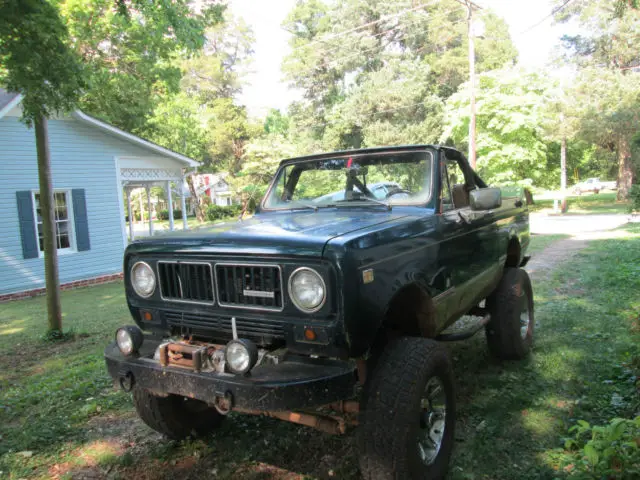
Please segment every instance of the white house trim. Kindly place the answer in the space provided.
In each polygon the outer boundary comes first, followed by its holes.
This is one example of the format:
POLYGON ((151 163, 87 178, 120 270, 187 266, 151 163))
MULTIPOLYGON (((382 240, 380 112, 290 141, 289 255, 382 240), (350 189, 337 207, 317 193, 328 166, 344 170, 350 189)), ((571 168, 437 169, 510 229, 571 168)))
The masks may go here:
POLYGON ((23 97, 22 95, 18 95, 14 98, 0 110, 0 119, 1 119, 10 111, 15 107, 22 101, 23 97))

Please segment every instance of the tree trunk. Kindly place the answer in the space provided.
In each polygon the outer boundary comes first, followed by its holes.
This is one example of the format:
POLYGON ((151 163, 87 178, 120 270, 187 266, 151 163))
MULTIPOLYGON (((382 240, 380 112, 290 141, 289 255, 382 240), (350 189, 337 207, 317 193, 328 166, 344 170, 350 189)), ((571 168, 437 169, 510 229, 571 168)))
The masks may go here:
POLYGON ((193 198, 196 217, 199 222, 204 222, 204 215, 203 211, 201 207, 199 195, 198 197, 193 181, 192 175, 188 175, 186 179, 189 187, 192 198, 193 198))
POLYGON ((560 159, 561 167, 561 190, 562 194, 561 205, 561 212, 566 214, 567 210, 566 189, 567 185, 566 168, 566 158, 567 140, 564 135, 561 141, 561 155, 560 159))
POLYGON ((58 259, 56 243, 54 199, 52 184, 47 119, 43 116, 38 116, 35 121, 35 129, 39 183, 39 198, 44 238, 44 249, 45 277, 48 317, 48 331, 59 335, 62 331, 62 325, 59 278, 58 273, 58 259))
POLYGON ((625 200, 628 198, 630 190, 634 180, 634 169, 631 157, 631 152, 629 140, 625 137, 620 137, 617 143, 618 171, 618 181, 617 200, 625 200))

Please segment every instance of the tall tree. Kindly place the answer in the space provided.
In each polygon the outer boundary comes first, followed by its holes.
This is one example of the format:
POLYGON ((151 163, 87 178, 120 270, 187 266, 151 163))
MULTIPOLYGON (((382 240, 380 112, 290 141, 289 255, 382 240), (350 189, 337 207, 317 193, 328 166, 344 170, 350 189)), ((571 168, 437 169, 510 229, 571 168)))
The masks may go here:
POLYGON ((62 322, 59 283, 53 196, 47 123, 47 116, 72 109, 84 85, 81 65, 76 56, 69 47, 67 30, 55 7, 45 0, 22 1, 18 0, 5 0, 0 5, 0 85, 9 90, 23 95, 22 108, 22 119, 30 126, 35 124, 35 132, 39 181, 39 195, 44 237, 45 275, 47 295, 48 329, 51 336, 61 336, 62 322))
POLYGON ((631 142, 634 135, 639 131, 638 114, 640 110, 640 99, 638 95, 638 80, 634 70, 640 68, 640 51, 637 46, 640 32, 640 10, 636 1, 632 0, 623 5, 619 0, 580 0, 571 3, 556 16, 559 21, 575 20, 582 27, 579 35, 564 37, 564 58, 574 63, 583 70, 580 74, 582 80, 575 91, 581 100, 576 111, 581 117, 582 134, 588 139, 616 152, 618 167, 618 199, 627 198, 631 185, 635 178, 635 168, 632 159, 631 142))
MULTIPOLYGON (((477 140, 478 168, 481 176, 489 181, 501 184, 524 181, 532 182, 538 185, 545 176, 547 152, 544 129, 546 94, 548 87, 548 79, 536 74, 526 73, 519 69, 509 69, 487 73, 480 76, 477 100, 478 107, 477 122, 478 136, 477 140)), ((469 94, 463 88, 448 99, 445 115, 445 130, 441 140, 445 142, 452 141, 457 145, 463 144, 467 138, 469 119, 469 94)))
POLYGON ((626 199, 636 177, 631 148, 634 136, 640 132, 640 82, 636 75, 628 75, 619 70, 604 69, 592 67, 582 71, 573 91, 577 101, 575 114, 580 118, 580 135, 592 142, 616 152, 618 171, 618 199, 626 199))
POLYGON ((177 56, 184 57, 200 51, 205 46, 205 29, 222 21, 223 5, 209 1, 203 2, 204 6, 199 12, 192 11, 190 0, 178 0, 153 2, 145 0, 57 0, 60 11, 68 27, 74 47, 87 67, 89 86, 80 100, 83 110, 123 129, 138 134, 144 134, 147 118, 167 95, 178 93, 181 76, 181 70, 174 60, 177 56))
MULTIPOLYGON (((284 28, 292 33, 291 53, 283 62, 283 70, 292 85, 303 91, 304 99, 291 112, 295 129, 304 124, 309 137, 319 140, 327 136, 322 145, 360 146, 365 140, 363 130, 376 131, 375 137, 380 139, 397 137, 393 130, 401 130, 409 125, 418 130, 428 116, 433 119, 433 108, 438 98, 445 99, 465 80, 468 70, 467 55, 466 8, 452 0, 420 4, 408 1, 388 2, 381 0, 347 0, 343 2, 323 2, 319 0, 299 1, 284 23, 284 28), (350 103, 357 104, 365 97, 380 98, 389 108, 378 108, 374 117, 353 115, 348 103, 353 94, 361 98, 350 103), (398 94, 384 79, 408 88, 417 107, 412 110, 406 101, 385 102, 398 94), (406 114, 384 115, 380 110, 394 110, 400 108, 406 114), (403 70, 410 73, 412 84, 402 78, 403 70), (332 126, 340 122, 338 135, 333 127, 327 132, 327 125, 332 126)), ((509 38, 506 24, 488 11, 485 15, 487 35, 477 45, 477 65, 480 72, 501 67, 516 60, 516 50, 509 38)))

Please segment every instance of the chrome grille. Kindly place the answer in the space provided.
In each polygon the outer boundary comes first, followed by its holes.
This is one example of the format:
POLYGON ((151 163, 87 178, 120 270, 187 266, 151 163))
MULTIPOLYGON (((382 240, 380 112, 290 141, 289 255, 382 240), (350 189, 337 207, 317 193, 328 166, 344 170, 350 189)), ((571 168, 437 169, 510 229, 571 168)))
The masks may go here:
POLYGON ((282 277, 280 267, 276 265, 244 264, 234 264, 216 263, 215 268, 217 293, 219 305, 234 308, 281 311, 283 307, 282 277))
POLYGON ((163 300, 182 302, 206 304, 213 304, 214 300, 214 294, 212 268, 210 264, 199 262, 158 262, 158 278, 161 296, 163 300))

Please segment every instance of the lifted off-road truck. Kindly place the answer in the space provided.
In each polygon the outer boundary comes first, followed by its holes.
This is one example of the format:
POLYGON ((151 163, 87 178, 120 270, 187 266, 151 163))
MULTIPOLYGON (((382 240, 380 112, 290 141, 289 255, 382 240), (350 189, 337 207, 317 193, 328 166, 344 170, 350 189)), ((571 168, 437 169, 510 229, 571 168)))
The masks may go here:
POLYGON ((522 192, 487 187, 458 150, 430 145, 420 145, 335 152, 282 161, 256 214, 247 220, 133 242, 126 250, 124 261, 126 297, 135 325, 122 327, 104 353, 110 374, 123 389, 133 392, 134 405, 145 424, 173 439, 215 431, 229 412, 266 415, 339 434, 356 424, 361 472, 366 479, 436 479, 445 476, 454 441, 455 411, 454 381, 450 356, 440 342, 465 339, 484 328, 490 351, 499 358, 518 359, 529 354, 534 328, 532 287, 524 267, 529 237, 527 206, 522 192), (466 329, 452 332, 450 327, 465 314, 466 329))

